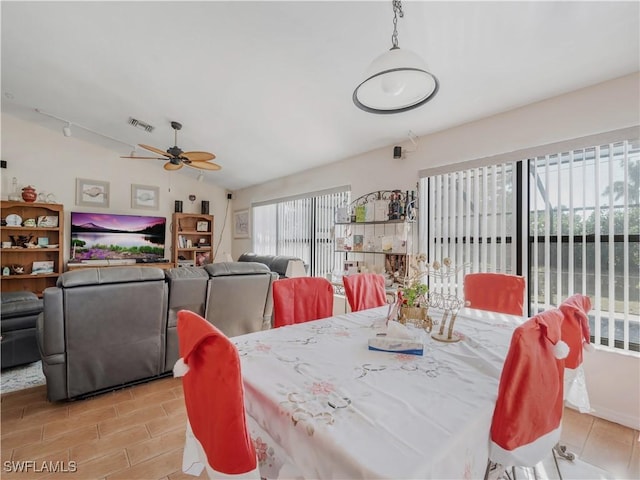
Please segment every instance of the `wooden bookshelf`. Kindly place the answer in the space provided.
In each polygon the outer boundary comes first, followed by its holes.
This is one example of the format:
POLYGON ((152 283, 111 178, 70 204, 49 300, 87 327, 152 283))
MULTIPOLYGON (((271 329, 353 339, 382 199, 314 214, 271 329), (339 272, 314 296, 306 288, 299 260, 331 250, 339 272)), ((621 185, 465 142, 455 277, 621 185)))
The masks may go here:
POLYGON ((172 219, 173 224, 172 229, 172 262, 177 266, 189 264, 196 266, 200 266, 212 262, 214 253, 214 240, 213 236, 214 224, 214 216, 206 214, 174 213, 172 219))
POLYGON ((55 286, 58 276, 63 272, 64 266, 63 256, 64 244, 64 214, 63 205, 50 203, 33 203, 10 201, 1 201, 1 209, 2 225, 0 229, 0 236, 2 243, 11 242, 12 246, 8 248, 0 248, 2 269, 1 284, 2 291, 31 291, 41 296, 45 288, 55 286), (41 273, 33 273, 34 262, 52 262, 53 268, 51 272, 41 273), (7 217, 15 221, 14 215, 19 216, 21 220, 20 225, 7 225, 7 217), (35 221, 35 226, 23 226, 26 220, 31 220, 35 221), (16 241, 20 238, 28 239, 28 246, 16 241), (8 268, 9 274, 4 274, 8 268), (17 274, 21 267, 22 272, 17 274))

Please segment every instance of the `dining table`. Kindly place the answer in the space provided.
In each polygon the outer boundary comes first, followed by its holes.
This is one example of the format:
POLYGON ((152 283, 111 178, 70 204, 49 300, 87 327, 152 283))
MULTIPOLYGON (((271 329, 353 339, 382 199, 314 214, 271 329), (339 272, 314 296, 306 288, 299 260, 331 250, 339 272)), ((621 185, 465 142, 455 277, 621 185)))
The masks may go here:
MULTIPOLYGON (((520 317, 464 308, 458 311, 454 331, 460 341, 448 343, 435 340, 425 329, 408 324, 407 331, 424 345, 422 355, 369 350, 369 340, 384 331, 389 307, 375 308, 248 334, 232 338, 240 356, 246 412, 251 423, 258 426, 294 464, 301 477, 308 479, 461 479, 482 478, 487 464, 490 428, 502 368, 514 329, 525 319, 520 317)), ((435 332, 444 312, 430 309, 435 332)), ((266 446, 261 453, 270 451, 266 446)))

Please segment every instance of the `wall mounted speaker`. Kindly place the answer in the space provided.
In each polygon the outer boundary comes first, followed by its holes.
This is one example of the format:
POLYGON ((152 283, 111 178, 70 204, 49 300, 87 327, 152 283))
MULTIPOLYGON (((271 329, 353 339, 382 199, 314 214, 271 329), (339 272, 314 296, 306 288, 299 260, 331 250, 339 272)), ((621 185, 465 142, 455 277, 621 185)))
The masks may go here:
POLYGON ((201 214, 209 214, 209 201, 207 201, 203 200, 202 202, 201 200, 201 214))
POLYGON ((183 209, 183 202, 179 200, 176 200, 175 203, 174 211, 177 213, 182 213, 183 209))
POLYGON ((394 146, 393 153, 393 157, 394 159, 398 159, 402 158, 402 147, 400 146, 394 146))

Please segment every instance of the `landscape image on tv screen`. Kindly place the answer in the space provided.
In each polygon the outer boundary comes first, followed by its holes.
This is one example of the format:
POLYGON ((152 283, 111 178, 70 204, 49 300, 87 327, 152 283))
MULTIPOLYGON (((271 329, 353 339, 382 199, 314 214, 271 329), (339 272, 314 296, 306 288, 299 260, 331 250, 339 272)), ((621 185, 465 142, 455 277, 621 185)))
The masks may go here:
POLYGON ((97 213, 71 212, 71 261, 131 259, 150 261, 164 259, 164 252, 166 228, 166 217, 161 217, 97 213))

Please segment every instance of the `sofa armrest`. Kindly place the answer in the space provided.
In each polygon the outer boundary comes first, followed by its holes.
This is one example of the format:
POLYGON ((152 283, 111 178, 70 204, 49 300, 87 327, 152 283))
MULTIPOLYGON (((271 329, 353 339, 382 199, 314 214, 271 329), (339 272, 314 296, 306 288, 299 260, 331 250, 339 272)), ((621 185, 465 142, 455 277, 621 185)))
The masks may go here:
POLYGON ((63 295, 62 289, 55 287, 51 287, 44 290, 44 310, 39 316, 36 323, 36 330, 37 340, 42 358, 47 358, 49 362, 60 363, 64 362, 65 345, 64 330, 63 295), (61 355, 63 358, 56 358, 61 355))
POLYGON ((36 321, 36 338, 42 362, 42 367, 47 383, 47 398, 51 401, 58 401, 68 397, 68 385, 66 371, 66 358, 64 334, 63 293, 61 289, 56 287, 51 287, 44 290, 44 310, 38 317, 36 321))

